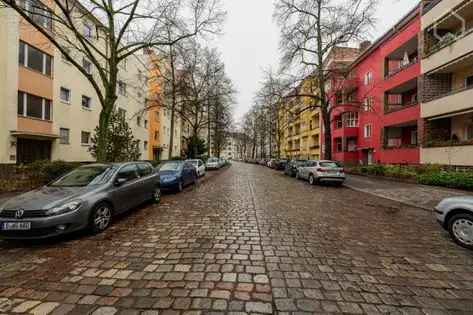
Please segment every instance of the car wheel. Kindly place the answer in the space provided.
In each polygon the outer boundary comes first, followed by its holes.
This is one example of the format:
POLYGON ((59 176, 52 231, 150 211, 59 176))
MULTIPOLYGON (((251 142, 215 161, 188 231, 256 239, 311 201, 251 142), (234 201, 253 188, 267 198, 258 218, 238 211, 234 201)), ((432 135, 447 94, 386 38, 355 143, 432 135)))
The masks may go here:
POLYGON ((102 232, 106 230, 110 225, 113 211, 111 206, 107 203, 101 203, 94 207, 90 217, 89 227, 93 234, 97 234, 102 232))
POLYGON ((181 181, 179 181, 178 186, 178 190, 177 188, 178 192, 182 192, 183 190, 183 182, 181 181))
POLYGON ((473 215, 465 213, 455 215, 451 218, 448 224, 448 229, 451 235, 455 242, 461 246, 469 249, 473 249, 473 215))
POLYGON ((309 184, 311 185, 315 185, 316 181, 314 176, 315 175, 311 174, 309 176, 309 184))
POLYGON ((152 201, 157 204, 159 204, 161 200, 161 193, 160 188, 156 187, 153 193, 153 196, 152 201))

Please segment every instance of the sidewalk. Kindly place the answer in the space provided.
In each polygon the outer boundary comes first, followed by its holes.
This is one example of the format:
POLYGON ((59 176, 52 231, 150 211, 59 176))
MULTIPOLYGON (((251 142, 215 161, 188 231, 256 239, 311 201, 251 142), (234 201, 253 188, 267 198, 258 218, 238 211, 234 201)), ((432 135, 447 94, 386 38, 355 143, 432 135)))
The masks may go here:
POLYGON ((407 205, 420 208, 427 210, 432 211, 437 204, 443 199, 448 197, 469 195, 473 195, 473 193, 465 191, 452 189, 399 182, 378 178, 369 177, 354 175, 349 175, 345 183, 345 186, 351 189, 384 198, 400 202, 407 205))

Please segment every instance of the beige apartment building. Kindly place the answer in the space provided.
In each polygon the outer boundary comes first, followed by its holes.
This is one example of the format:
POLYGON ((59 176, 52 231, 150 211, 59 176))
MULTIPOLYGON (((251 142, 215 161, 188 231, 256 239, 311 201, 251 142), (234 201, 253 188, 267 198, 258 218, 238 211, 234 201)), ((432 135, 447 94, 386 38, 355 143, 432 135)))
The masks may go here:
MULTIPOLYGON (((84 76, 70 63, 63 58, 61 53, 45 38, 11 9, 2 9, 0 13, 0 41, 2 45, 0 53, 0 118, 0 163, 26 163, 41 159, 75 161, 93 161, 89 149, 94 131, 98 123, 101 107, 94 89, 84 76)), ((148 117, 146 113, 147 71, 146 64, 141 56, 132 56, 123 65, 119 77, 117 108, 125 115, 136 139, 140 140, 141 159, 147 159, 149 147, 148 117)), ((98 37, 94 34, 96 21, 83 19, 83 31, 100 45, 98 37)), ((78 53, 72 56, 94 76, 94 66, 82 55, 78 53)), ((50 21, 44 19, 45 27, 54 27, 50 21)))
POLYGON ((422 68, 422 94, 421 114, 424 124, 424 133, 423 146, 421 150, 421 163, 431 163, 458 166, 473 166, 473 0, 431 0, 423 3, 421 47, 423 52, 421 64, 422 68))

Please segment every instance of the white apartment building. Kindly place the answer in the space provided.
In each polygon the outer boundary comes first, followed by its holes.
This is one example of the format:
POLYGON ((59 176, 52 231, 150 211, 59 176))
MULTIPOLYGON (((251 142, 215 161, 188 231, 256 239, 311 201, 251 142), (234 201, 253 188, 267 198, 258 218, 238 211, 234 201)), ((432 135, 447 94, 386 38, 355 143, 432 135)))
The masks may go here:
MULTIPOLYGON (((40 159, 75 161, 94 161, 90 152, 91 138, 98 123, 101 107, 94 89, 84 76, 70 63, 62 55, 48 40, 10 9, 1 9, 0 14, 0 41, 2 45, 0 52, 0 123, 0 163, 25 163, 40 159)), ((139 57, 132 56, 123 64, 119 77, 117 108, 124 111, 135 138, 139 140, 143 160, 148 158, 148 121, 144 111, 146 95, 146 65, 142 63, 139 57)), ((93 26, 96 21, 83 19, 83 32, 100 45, 93 26)), ((97 75, 94 67, 82 54, 72 53, 74 59, 93 75, 97 75)), ((52 21, 45 21, 46 25, 50 25, 52 21)))
POLYGON ((421 116, 424 122, 424 139, 421 151, 421 163, 431 163, 458 166, 473 166, 473 0, 425 0, 423 5, 421 46, 423 53, 421 64, 422 68, 422 93, 421 116))

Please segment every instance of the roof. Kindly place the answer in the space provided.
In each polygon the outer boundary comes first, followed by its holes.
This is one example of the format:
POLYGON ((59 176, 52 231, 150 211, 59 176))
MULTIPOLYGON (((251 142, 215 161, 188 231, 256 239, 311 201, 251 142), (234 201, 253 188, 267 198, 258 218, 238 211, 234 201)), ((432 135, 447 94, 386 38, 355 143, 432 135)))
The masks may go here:
POLYGON ((380 37, 370 46, 364 51, 361 54, 351 65, 351 69, 358 64, 363 60, 375 50, 383 43, 398 32, 401 29, 414 19, 414 18, 420 14, 421 1, 420 3, 416 6, 403 17, 390 29, 384 34, 380 37))

